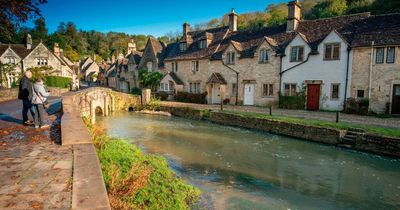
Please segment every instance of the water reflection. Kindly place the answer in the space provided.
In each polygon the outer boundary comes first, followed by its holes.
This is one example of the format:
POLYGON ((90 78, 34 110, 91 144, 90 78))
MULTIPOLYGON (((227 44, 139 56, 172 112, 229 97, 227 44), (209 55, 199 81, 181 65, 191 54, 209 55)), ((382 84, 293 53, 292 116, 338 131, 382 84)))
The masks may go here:
POLYGON ((159 116, 142 115, 125 113, 102 119, 98 121, 107 128, 110 135, 129 139, 149 152, 161 154, 168 158, 172 167, 184 178, 203 189, 206 193, 203 205, 217 209, 373 209, 391 209, 400 208, 400 161, 378 157, 374 155, 344 150, 329 146, 298 140, 291 138, 217 125, 209 123, 159 116))

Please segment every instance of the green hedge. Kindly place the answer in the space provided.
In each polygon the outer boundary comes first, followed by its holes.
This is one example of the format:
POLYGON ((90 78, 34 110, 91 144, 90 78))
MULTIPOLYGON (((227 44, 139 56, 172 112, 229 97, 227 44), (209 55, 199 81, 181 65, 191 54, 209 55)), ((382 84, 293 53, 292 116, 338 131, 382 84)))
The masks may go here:
POLYGON ((345 113, 362 115, 366 115, 368 114, 369 104, 369 99, 367 98, 347 98, 346 101, 346 108, 344 111, 345 113))
POLYGON ((176 101, 181 102, 193 103, 202 104, 207 104, 207 100, 206 99, 207 93, 203 93, 199 94, 183 92, 177 92, 176 99, 176 101))
POLYGON ((48 76, 45 78, 46 84, 46 86, 51 87, 68 88, 69 88, 72 80, 73 79, 65 77, 57 76, 48 76))
POLYGON ((306 97, 302 95, 294 96, 285 96, 281 95, 279 96, 280 104, 280 108, 291 109, 305 109, 306 97))

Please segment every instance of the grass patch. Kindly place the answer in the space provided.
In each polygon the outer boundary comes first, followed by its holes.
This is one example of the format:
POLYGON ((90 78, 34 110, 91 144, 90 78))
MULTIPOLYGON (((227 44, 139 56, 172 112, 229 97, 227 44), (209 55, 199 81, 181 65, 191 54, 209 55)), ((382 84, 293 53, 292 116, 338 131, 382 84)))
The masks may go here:
POLYGON ((350 128, 361 128, 370 133, 380 135, 395 137, 400 137, 400 129, 392 128, 386 128, 374 126, 361 125, 343 122, 338 123, 319 120, 307 119, 298 118, 282 116, 272 115, 250 112, 245 112, 225 110, 224 109, 223 113, 231 114, 233 115, 245 117, 250 117, 262 119, 269 119, 284 122, 299 124, 312 126, 316 126, 329 128, 344 129, 346 130, 350 128))
POLYGON ((162 156, 142 153, 138 147, 121 139, 111 138, 107 135, 103 129, 95 125, 91 125, 87 119, 86 123, 95 145, 101 165, 106 186, 112 209, 188 209, 197 202, 201 194, 200 190, 188 184, 171 170, 166 160, 162 156))

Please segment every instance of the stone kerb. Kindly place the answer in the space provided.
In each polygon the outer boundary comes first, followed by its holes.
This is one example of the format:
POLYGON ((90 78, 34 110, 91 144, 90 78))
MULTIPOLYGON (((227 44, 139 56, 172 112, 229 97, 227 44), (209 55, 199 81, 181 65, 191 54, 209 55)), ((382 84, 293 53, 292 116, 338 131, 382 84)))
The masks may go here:
POLYGON ((87 128, 83 122, 81 117, 88 114, 87 109, 90 108, 90 104, 95 104, 89 101, 92 92, 102 96, 106 93, 110 93, 110 90, 105 88, 90 88, 85 90, 76 92, 65 93, 62 98, 63 110, 63 115, 61 121, 62 143, 64 145, 73 145, 74 157, 72 195, 72 209, 111 209, 109 203, 106 189, 98 157, 87 128))

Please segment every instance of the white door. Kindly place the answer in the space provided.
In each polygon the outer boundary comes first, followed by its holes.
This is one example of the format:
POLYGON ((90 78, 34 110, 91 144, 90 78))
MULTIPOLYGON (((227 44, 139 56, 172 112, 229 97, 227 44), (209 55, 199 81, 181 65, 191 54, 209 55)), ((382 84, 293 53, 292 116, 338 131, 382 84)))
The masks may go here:
POLYGON ((244 97, 244 105, 254 105, 254 84, 245 84, 244 97))
POLYGON ((212 104, 220 104, 221 102, 220 89, 220 85, 215 84, 211 84, 212 92, 212 104))

